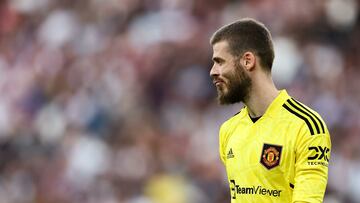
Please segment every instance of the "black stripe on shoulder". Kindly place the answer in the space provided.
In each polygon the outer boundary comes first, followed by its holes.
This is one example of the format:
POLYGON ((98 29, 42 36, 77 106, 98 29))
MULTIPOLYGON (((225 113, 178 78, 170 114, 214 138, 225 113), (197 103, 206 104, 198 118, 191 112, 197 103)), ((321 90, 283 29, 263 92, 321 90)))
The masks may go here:
POLYGON ((245 109, 245 106, 243 106, 240 111, 236 113, 231 117, 233 117, 239 114, 240 113, 241 113, 242 110, 245 109))
POLYGON ((294 184, 290 183, 290 186, 293 190, 294 188, 294 184))
POLYGON ((312 112, 306 107, 299 102, 293 98, 291 98, 291 100, 298 104, 300 106, 316 118, 316 119, 320 124, 322 131, 322 133, 325 133, 325 130, 324 125, 321 119, 312 112))
POLYGON ((311 135, 314 135, 314 131, 308 119, 294 111, 288 106, 286 105, 288 104, 283 104, 282 106, 291 113, 303 120, 304 120, 310 131, 311 135))
POLYGON ((318 125, 314 118, 306 111, 305 110, 301 108, 296 105, 289 99, 288 101, 287 99, 288 104, 300 112, 304 114, 311 119, 314 124, 314 125, 316 129, 317 134, 320 134, 320 130, 318 125))

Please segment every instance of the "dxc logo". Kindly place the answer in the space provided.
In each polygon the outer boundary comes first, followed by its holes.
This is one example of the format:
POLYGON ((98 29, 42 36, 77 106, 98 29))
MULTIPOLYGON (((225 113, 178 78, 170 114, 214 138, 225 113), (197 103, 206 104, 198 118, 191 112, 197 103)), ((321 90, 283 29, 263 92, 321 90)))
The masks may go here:
POLYGON ((313 146, 308 148, 311 152, 311 150, 315 151, 316 154, 314 156, 308 157, 308 160, 315 160, 315 159, 319 160, 323 159, 328 162, 329 162, 329 153, 330 149, 326 147, 317 146, 316 148, 316 146, 313 146))

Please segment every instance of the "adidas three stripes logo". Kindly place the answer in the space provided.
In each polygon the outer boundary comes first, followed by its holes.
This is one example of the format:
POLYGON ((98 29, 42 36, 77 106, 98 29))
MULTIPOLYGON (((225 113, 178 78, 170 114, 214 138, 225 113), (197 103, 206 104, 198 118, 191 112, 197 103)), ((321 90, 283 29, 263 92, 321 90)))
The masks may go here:
POLYGON ((283 105, 283 107, 291 113, 303 120, 304 120, 310 131, 311 135, 325 133, 325 130, 323 122, 321 119, 306 107, 304 105, 292 98, 286 101, 283 105))

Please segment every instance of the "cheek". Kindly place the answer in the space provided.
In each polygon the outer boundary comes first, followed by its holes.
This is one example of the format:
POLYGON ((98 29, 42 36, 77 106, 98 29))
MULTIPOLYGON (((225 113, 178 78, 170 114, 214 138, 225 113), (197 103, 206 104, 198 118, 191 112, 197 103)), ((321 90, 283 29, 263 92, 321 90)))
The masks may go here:
POLYGON ((234 69, 228 69, 228 70, 223 72, 222 76, 223 76, 225 82, 228 83, 232 81, 232 79, 233 81, 236 75, 236 73, 234 69))

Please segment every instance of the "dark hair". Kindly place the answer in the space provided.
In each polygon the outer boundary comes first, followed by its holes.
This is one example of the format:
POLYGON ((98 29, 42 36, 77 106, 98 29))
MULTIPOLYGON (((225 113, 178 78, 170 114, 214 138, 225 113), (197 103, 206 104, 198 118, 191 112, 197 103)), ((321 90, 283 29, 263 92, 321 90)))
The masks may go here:
POLYGON ((228 42, 231 54, 236 57, 240 57, 244 53, 247 51, 251 51, 260 58, 260 65, 266 70, 271 71, 272 66, 274 58, 274 50, 271 35, 268 29, 261 23, 253 19, 249 18, 244 18, 222 27, 214 33, 210 40, 211 46, 221 41, 225 40, 228 42))

